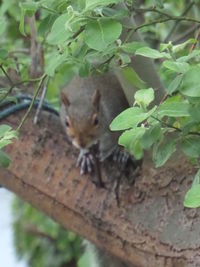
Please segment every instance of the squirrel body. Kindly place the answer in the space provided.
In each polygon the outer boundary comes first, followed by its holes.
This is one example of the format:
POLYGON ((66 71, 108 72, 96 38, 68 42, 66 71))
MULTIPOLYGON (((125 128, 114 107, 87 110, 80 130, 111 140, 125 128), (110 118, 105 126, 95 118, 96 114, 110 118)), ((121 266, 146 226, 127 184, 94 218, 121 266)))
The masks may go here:
POLYGON ((123 110, 128 107, 128 103, 119 83, 113 74, 108 73, 103 75, 99 75, 83 78, 76 76, 67 87, 62 90, 61 95, 61 109, 60 111, 61 121, 67 134, 71 140, 74 146, 84 153, 88 151, 91 146, 97 143, 99 144, 99 159, 102 161, 112 153, 117 144, 119 133, 109 131, 109 126, 112 120, 123 110))

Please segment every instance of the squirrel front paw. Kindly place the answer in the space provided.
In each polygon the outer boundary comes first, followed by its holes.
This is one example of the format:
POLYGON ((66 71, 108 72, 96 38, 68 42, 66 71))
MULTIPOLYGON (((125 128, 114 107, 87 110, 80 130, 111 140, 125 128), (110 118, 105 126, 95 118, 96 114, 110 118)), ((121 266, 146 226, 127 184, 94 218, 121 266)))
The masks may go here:
POLYGON ((124 167, 127 165, 128 161, 130 158, 130 154, 127 152, 122 148, 118 146, 117 145, 112 154, 113 160, 114 161, 118 163, 122 164, 123 168, 124 167))
POLYGON ((92 173, 93 169, 94 171, 94 166, 95 162, 94 157, 92 154, 87 151, 83 150, 81 150, 78 157, 76 166, 80 166, 80 174, 83 175, 87 173, 92 173))

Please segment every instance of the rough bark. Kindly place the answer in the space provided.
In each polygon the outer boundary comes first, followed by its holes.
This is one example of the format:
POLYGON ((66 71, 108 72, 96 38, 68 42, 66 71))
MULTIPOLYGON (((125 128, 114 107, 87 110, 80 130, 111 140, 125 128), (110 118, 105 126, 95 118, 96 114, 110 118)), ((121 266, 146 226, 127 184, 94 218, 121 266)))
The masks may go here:
MULTIPOLYGON (((43 111, 38 126, 32 125, 32 116, 30 116, 23 128, 19 139, 7 147, 7 152, 11 155, 12 163, 8 169, 1 169, 0 176, 0 184, 14 192, 19 196, 47 214, 65 227, 83 236, 105 250, 138 267, 173 267, 200 266, 200 254, 199 250, 200 244, 200 211, 196 209, 191 210, 183 207, 183 201, 185 193, 189 187, 195 170, 181 154, 176 154, 172 160, 163 168, 155 169, 150 159, 146 156, 140 172, 134 173, 132 167, 123 176, 120 192, 121 206, 117 206, 113 187, 114 179, 120 174, 120 170, 109 160, 102 165, 102 177, 107 187, 98 189, 91 180, 97 178, 88 176, 80 176, 79 171, 75 166, 76 162, 77 151, 71 146, 62 133, 62 129, 58 118, 43 111), (130 182, 135 179, 135 183, 130 182)), ((23 113, 9 117, 5 122, 13 126, 17 125, 23 113)))

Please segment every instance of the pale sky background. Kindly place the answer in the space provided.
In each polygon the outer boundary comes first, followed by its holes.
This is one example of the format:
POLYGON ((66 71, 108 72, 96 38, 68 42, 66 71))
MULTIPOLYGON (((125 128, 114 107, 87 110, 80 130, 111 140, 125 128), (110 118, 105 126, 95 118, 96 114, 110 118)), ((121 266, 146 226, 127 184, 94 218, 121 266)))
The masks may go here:
POLYGON ((19 262, 19 261, 16 256, 13 244, 13 239, 11 223, 12 223, 11 209, 10 205, 12 200, 12 196, 14 196, 8 190, 1 188, 0 189, 0 252, 1 266, 4 267, 27 267, 25 263, 23 262, 19 262))

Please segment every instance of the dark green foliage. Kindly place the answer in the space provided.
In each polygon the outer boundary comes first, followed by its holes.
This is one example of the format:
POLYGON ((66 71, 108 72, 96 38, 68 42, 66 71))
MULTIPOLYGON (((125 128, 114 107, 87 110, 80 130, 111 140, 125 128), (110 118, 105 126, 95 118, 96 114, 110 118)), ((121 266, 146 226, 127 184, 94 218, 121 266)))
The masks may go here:
POLYGON ((26 259, 30 267, 64 267, 71 266, 70 264, 75 263, 72 266, 76 267, 79 259, 83 252, 81 244, 81 240, 78 236, 71 232, 66 230, 45 215, 43 213, 39 212, 30 205, 24 202, 18 198, 15 198, 13 202, 13 219, 14 241, 17 254, 20 258, 26 259))

